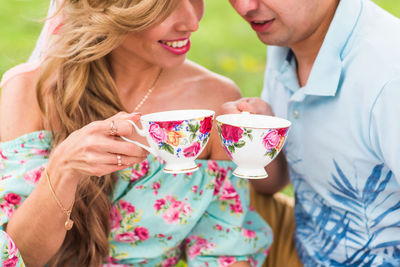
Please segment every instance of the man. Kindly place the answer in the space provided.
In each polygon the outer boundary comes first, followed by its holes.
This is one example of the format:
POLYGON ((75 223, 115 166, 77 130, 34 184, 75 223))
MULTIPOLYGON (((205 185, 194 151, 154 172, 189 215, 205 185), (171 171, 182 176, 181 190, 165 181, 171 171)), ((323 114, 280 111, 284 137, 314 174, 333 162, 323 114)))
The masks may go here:
MULTIPOLYGON (((272 114, 289 119, 292 124, 284 151, 286 163, 282 153, 268 168, 269 178, 252 183, 258 191, 272 195, 283 187, 288 180, 285 175, 288 168, 295 193, 295 208, 296 230, 294 234, 297 252, 304 266, 400 266, 400 119, 400 21, 368 0, 230 0, 231 4, 256 32, 260 40, 269 46, 264 86, 262 97, 270 106, 258 99, 251 98, 225 104, 225 113, 245 110, 263 114, 272 114)), ((283 241, 290 245, 290 240, 281 240, 281 233, 273 240, 280 244, 274 253, 279 259, 280 249, 284 250, 283 241)), ((279 222, 280 215, 269 215, 267 210, 265 217, 279 222)), ((294 266, 287 262, 276 266, 294 266)), ((286 232, 278 229, 278 233, 286 232)))

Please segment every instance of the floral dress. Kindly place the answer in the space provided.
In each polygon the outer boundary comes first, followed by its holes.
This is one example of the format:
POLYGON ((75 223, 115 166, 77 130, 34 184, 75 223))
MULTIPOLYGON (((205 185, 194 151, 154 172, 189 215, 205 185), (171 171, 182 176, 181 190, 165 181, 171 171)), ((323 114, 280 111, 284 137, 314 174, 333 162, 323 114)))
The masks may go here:
MULTIPOLYGON (((174 266, 185 252, 188 266, 228 266, 237 261, 247 261, 253 266, 261 266, 266 256, 272 241, 271 229, 249 205, 249 196, 248 181, 231 176, 233 165, 230 161, 197 160, 201 170, 192 173, 173 175, 162 172, 163 163, 149 154, 146 160, 120 172, 112 198, 112 208, 110 213, 111 231, 109 238, 110 246, 110 253, 103 266, 150 266, 163 267, 174 266)), ((52 138, 51 133, 44 130, 27 134, 11 141, 1 143, 0 152, 0 225, 4 225, 34 188, 40 178, 48 160, 52 138)), ((0 266, 25 266, 14 241, 0 228, 0 266)))

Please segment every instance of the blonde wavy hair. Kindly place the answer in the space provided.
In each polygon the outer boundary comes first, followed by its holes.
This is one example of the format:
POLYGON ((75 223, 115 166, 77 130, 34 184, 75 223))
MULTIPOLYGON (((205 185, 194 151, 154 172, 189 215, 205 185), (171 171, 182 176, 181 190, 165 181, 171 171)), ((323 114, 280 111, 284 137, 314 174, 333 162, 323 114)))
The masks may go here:
MULTIPOLYGON (((37 86, 37 98, 45 119, 44 123, 53 133, 54 140, 53 147, 60 143, 74 131, 93 121, 106 119, 124 109, 118 95, 116 86, 113 78, 113 72, 108 56, 111 51, 120 45, 126 35, 130 33, 143 31, 163 21, 174 9, 180 0, 64 0, 59 11, 63 17, 63 23, 59 34, 53 37, 49 50, 41 68, 41 72, 37 86)), ((107 175, 102 177, 91 177, 80 182, 77 190, 75 204, 71 216, 75 223, 73 228, 68 232, 62 246, 50 261, 48 266, 100 266, 109 253, 110 214, 111 204, 110 200, 117 175, 107 175)))

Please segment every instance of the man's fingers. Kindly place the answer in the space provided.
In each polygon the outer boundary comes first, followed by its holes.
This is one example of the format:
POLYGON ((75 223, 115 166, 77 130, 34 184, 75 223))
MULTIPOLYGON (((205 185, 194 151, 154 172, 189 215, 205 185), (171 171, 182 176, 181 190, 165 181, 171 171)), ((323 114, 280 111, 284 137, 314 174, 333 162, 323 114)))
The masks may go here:
POLYGON ((237 107, 240 112, 243 112, 256 113, 255 110, 255 108, 248 102, 250 101, 243 101, 237 104, 239 105, 237 107))
POLYGON ((249 112, 255 114, 269 115, 273 115, 272 111, 269 105, 264 101, 260 98, 254 97, 250 98, 243 98, 238 104, 238 109, 242 112, 244 111, 249 112))
POLYGON ((227 102, 222 105, 221 110, 221 114, 233 114, 240 113, 241 111, 239 108, 239 106, 242 100, 238 100, 238 101, 227 102))
POLYGON ((251 98, 244 98, 237 100, 238 101, 227 102, 222 105, 222 114, 235 114, 240 113, 244 111, 252 113, 255 113, 255 109, 252 105, 251 102, 251 98))

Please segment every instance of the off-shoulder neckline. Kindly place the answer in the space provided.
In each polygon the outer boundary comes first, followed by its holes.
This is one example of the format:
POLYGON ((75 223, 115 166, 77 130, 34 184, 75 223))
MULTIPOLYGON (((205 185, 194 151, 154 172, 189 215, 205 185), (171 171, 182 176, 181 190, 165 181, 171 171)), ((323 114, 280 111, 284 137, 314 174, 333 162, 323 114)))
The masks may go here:
POLYGON ((52 139, 52 135, 50 131, 44 130, 37 130, 39 131, 30 132, 19 136, 13 139, 7 141, 1 142, 0 141, 0 146, 2 149, 6 149, 10 147, 12 147, 16 144, 20 145, 19 144, 23 141, 30 140, 40 137, 39 136, 42 132, 44 135, 42 139, 52 139))

